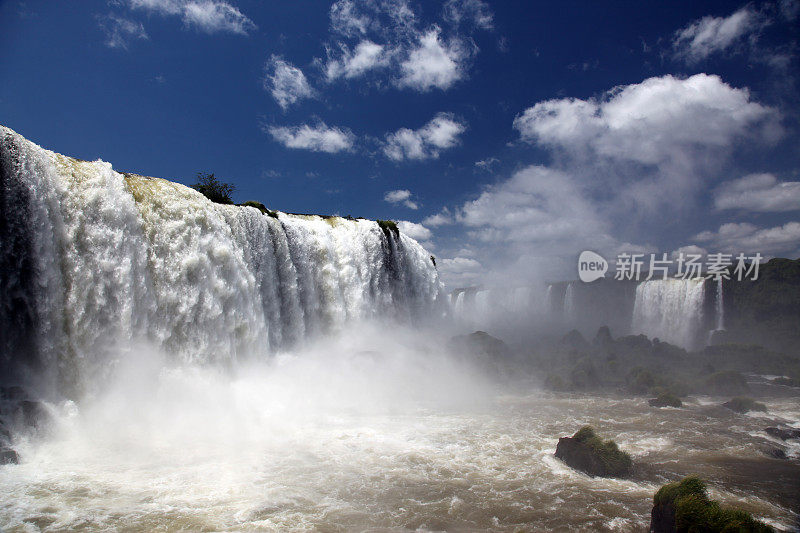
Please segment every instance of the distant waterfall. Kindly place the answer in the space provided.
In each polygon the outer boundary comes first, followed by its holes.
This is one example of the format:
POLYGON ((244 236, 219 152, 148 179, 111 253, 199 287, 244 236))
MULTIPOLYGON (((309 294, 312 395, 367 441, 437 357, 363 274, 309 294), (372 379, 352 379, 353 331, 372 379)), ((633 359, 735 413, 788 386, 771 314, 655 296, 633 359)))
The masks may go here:
POLYGON ((575 299, 573 283, 569 283, 565 290, 563 304, 563 312, 565 320, 568 322, 575 320, 576 312, 574 299, 575 299))
POLYGON ((655 338, 690 349, 698 348, 703 332, 703 313, 705 289, 705 279, 682 280, 678 279, 644 281, 636 289, 632 326, 632 333, 637 334, 643 333, 651 338, 655 338))
POLYGON ((11 363, 25 362, 25 367, 45 367, 70 382, 106 363, 109 354, 119 347, 147 341, 185 362, 227 361, 284 348, 308 336, 337 328, 349 321, 381 316, 409 320, 431 313, 441 286, 429 255, 413 238, 383 230, 373 221, 280 214, 275 219, 254 208, 214 204, 193 189, 165 180, 115 172, 109 163, 79 161, 40 148, 7 128, 0 127, 0 359, 8 369, 11 363))

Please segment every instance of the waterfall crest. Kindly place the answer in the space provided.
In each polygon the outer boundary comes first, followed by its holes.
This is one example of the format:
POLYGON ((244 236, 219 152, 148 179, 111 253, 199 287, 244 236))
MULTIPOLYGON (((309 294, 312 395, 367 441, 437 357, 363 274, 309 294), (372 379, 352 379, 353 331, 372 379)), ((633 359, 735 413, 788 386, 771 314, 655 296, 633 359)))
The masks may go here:
POLYGON ((0 355, 6 369, 23 362, 26 369, 48 368, 58 381, 73 381, 107 363, 110 354, 139 341, 151 343, 184 362, 223 362, 285 349, 309 336, 334 330, 351 321, 384 317, 410 321, 428 316, 436 307, 442 285, 429 255, 416 241, 401 233, 384 232, 374 221, 279 214, 276 219, 250 207, 214 204, 193 189, 170 181, 116 172, 109 163, 79 161, 43 149, 0 125, 0 355))
POLYGON ((637 286, 636 290, 631 331, 635 334, 644 334, 651 338, 656 338, 689 349, 697 348, 702 339, 703 325, 703 315, 705 296, 705 279, 666 279, 644 281, 637 286))

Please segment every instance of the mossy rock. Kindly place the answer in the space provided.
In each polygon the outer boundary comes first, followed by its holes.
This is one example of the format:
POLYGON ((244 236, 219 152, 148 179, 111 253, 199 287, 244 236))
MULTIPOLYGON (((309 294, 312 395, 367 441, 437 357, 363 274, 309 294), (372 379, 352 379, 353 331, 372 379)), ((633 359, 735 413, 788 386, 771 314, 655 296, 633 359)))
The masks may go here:
POLYGON ((695 476, 689 476, 678 482, 667 484, 657 491, 653 499, 650 531, 657 533, 690 532, 758 532, 774 532, 772 528, 756 520, 748 513, 738 509, 721 507, 718 503, 709 499, 704 481, 695 476))
POLYGON ((389 220, 375 220, 381 229, 387 237, 387 239, 390 234, 394 234, 397 238, 399 235, 399 230, 397 225, 395 221, 389 220))
POLYGON ((262 203, 254 201, 248 201, 239 205, 243 206, 252 207, 257 209, 263 214, 265 214, 273 218, 277 219, 278 217, 277 211, 270 210, 262 203))
POLYGON ((259 202, 253 201, 247 201, 239 205, 243 206, 252 207, 258 209, 263 214, 267 214, 268 210, 264 204, 259 202))
POLYGON ((751 398, 747 397, 736 397, 722 404, 725 407, 738 413, 742 413, 743 414, 750 411, 766 412, 767 410, 766 406, 762 403, 757 402, 751 398))
POLYGON ((579 470, 591 476, 608 477, 625 477, 631 474, 633 467, 633 462, 629 454, 619 449, 616 443, 611 440, 604 441, 596 435, 593 428, 589 426, 584 426, 571 437, 564 437, 560 438, 556 449, 555 456, 574 469, 579 470))
POLYGON ((649 400, 649 405, 655 407, 673 407, 678 408, 682 407, 682 402, 679 397, 673 394, 667 392, 660 394, 657 398, 649 400))

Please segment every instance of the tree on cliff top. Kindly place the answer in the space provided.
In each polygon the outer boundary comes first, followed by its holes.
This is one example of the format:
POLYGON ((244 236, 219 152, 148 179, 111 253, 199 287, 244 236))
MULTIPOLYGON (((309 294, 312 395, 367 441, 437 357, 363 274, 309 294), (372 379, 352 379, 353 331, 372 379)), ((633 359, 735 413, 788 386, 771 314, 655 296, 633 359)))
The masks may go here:
POLYGON ((211 201, 222 204, 233 204, 232 194, 235 190, 235 186, 231 184, 225 183, 218 180, 213 173, 207 173, 199 172, 197 175, 197 183, 190 186, 204 195, 211 201))

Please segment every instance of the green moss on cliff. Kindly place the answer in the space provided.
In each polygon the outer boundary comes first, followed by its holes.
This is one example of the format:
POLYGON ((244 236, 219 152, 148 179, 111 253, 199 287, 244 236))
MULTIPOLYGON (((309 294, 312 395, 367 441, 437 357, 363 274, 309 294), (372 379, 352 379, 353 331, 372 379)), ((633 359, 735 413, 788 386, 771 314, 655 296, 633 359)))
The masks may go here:
POLYGON ((377 220, 376 222, 382 230, 387 236, 391 233, 395 235, 395 236, 399 236, 399 230, 395 221, 389 220, 377 220))

